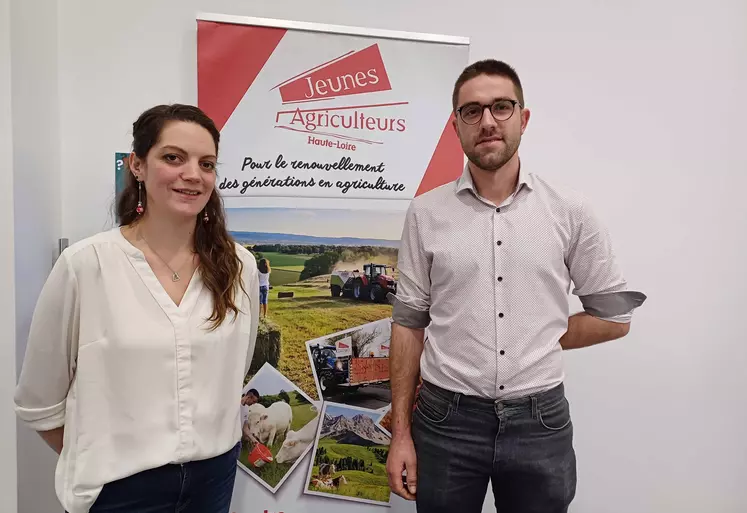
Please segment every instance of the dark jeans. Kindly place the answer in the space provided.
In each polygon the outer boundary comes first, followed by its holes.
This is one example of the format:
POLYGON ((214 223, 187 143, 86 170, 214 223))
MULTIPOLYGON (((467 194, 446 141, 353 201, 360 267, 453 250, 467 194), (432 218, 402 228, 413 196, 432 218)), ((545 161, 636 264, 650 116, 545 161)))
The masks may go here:
POLYGON ((421 513, 437 513, 442 512, 477 513, 482 510, 489 480, 492 484, 497 513, 566 513, 576 491, 576 459, 572 441, 573 433, 569 407, 562 384, 546 392, 516 400, 495 401, 456 394, 437 387, 430 383, 423 383, 413 415, 412 433, 417 455, 417 511, 421 513))
POLYGON ((228 513, 233 492, 240 444, 237 444, 234 448, 222 455, 207 460, 190 462, 180 465, 168 465, 144 471, 134 475, 105 485, 89 513, 228 513))

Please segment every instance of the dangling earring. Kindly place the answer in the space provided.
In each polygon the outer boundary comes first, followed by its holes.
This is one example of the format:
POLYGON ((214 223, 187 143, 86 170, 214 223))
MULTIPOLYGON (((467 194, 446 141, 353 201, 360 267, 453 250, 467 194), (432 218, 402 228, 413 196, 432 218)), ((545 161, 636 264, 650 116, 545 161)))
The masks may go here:
POLYGON ((144 212, 144 209, 142 201, 142 183, 138 178, 138 202, 136 210, 137 214, 140 215, 144 212))
POLYGON ((208 223, 209 221, 209 217, 207 211, 207 209, 205 209, 204 212, 203 221, 204 223, 208 223))

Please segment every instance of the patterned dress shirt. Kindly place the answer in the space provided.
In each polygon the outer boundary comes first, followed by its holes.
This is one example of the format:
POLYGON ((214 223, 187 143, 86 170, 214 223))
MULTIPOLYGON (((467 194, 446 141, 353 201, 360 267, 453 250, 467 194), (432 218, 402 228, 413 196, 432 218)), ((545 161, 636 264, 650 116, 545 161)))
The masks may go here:
POLYGON ((479 397, 509 399, 547 390, 563 381, 562 348, 558 341, 568 328, 569 292, 578 296, 587 314, 615 322, 629 322, 633 311, 646 300, 645 294, 629 290, 614 255, 609 235, 582 196, 575 191, 552 184, 538 176, 520 169, 518 184, 513 194, 498 206, 478 195, 467 165, 459 179, 413 199, 407 212, 399 253, 399 281, 396 295, 389 295, 394 305, 393 320, 404 327, 425 328, 425 339, 420 364, 422 378, 445 389, 479 397))

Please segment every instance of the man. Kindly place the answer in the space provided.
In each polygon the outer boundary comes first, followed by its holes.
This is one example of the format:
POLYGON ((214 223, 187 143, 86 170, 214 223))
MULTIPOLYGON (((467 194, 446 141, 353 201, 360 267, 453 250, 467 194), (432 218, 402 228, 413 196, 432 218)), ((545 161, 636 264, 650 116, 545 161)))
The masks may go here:
POLYGON ((390 351, 393 433, 387 466, 392 491, 416 503, 419 512, 480 512, 489 481, 500 513, 565 513, 576 492, 576 466, 570 413, 563 386, 562 351, 618 339, 628 334, 632 311, 644 302, 646 295, 628 290, 605 230, 580 194, 552 185, 521 165, 517 149, 530 117, 517 73, 504 62, 485 60, 469 65, 456 81, 453 93, 454 125, 468 162, 460 179, 413 199, 408 211, 400 248, 398 292, 393 298, 393 333, 390 351), (568 294, 571 290, 580 298, 584 311, 570 316, 568 294), (424 381, 415 399, 419 376, 424 381))
POLYGON ((250 410, 250 406, 256 403, 260 400, 260 395, 256 389, 252 388, 242 395, 241 402, 241 407, 242 419, 241 423, 243 436, 242 441, 246 441, 252 446, 256 441, 251 435, 249 430, 248 421, 250 410))
POLYGON ((252 388, 245 393, 242 397, 241 404, 244 406, 250 406, 256 403, 260 400, 260 395, 256 389, 252 388))

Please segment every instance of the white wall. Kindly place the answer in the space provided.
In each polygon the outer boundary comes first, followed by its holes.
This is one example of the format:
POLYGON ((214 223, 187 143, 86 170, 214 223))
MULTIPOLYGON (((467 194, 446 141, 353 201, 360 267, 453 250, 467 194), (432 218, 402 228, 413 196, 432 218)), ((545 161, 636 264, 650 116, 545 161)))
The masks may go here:
MULTIPOLYGON (((60 169, 46 168, 61 177, 62 205, 42 205, 45 215, 59 207, 62 233, 73 241, 107 227, 113 192, 113 152, 129 149, 132 120, 154 103, 196 100, 194 15, 198 10, 469 36, 472 41, 471 58, 498 57, 517 66, 533 114, 521 151, 524 163, 532 170, 584 190, 608 224, 630 283, 651 297, 636 316, 631 334, 625 340, 567 354, 568 388, 574 414, 580 481, 572 513, 744 512, 747 508, 747 439, 743 434, 747 419, 747 337, 740 321, 745 306, 747 214, 742 197, 747 187, 747 160, 742 152, 747 86, 747 4, 742 0, 719 0, 708 5, 690 0, 631 1, 616 5, 588 0, 509 2, 478 0, 435 4, 430 0, 357 2, 347 0, 251 2, 240 0, 182 0, 110 2, 66 0, 59 12, 59 105, 61 146, 53 144, 54 127, 43 127, 44 151, 61 151, 60 169)), ((45 253, 60 227, 50 223, 33 252, 39 259, 28 295, 36 292, 45 253)), ((32 92, 43 102, 55 102, 55 76, 32 92)), ((25 315, 30 304, 23 301, 18 307, 25 315)))
MULTIPOLYGON (((34 307, 41 288, 53 264, 61 226, 61 184, 63 180, 60 161, 59 99, 57 43, 57 0, 24 0, 11 2, 11 34, 12 78, 14 199, 16 304, 16 359, 19 370, 25 352, 26 342, 34 307)), ((58 513, 62 511, 54 491, 54 469, 56 455, 37 434, 18 424, 18 504, 20 513, 58 513)))
POLYGON ((0 455, 0 511, 7 513, 17 513, 16 422, 12 407, 16 379, 15 356, 15 326, 13 224, 13 191, 11 99, 10 0, 0 0, 0 157, 0 181, 3 185, 0 189, 0 282, 3 286, 3 293, 0 297, 0 455))

